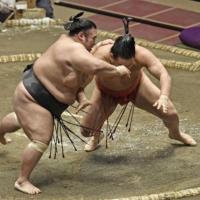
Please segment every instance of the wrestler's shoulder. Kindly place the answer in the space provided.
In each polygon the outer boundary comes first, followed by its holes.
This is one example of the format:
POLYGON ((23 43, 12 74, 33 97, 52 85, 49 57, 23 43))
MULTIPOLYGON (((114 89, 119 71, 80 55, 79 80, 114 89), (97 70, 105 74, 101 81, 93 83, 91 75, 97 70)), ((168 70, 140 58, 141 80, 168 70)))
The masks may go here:
POLYGON ((135 49, 136 53, 141 53, 149 50, 147 50, 147 49, 141 46, 137 45, 135 45, 135 49))
POLYGON ((145 60, 145 58, 149 58, 152 57, 152 53, 147 49, 143 47, 136 45, 135 55, 135 59, 139 61, 145 60))
POLYGON ((82 48, 80 47, 84 48, 84 47, 81 43, 77 42, 76 42, 71 38, 68 36, 64 34, 62 34, 57 41, 58 42, 62 43, 64 45, 62 46, 73 48, 74 47, 75 48, 79 47, 82 48))

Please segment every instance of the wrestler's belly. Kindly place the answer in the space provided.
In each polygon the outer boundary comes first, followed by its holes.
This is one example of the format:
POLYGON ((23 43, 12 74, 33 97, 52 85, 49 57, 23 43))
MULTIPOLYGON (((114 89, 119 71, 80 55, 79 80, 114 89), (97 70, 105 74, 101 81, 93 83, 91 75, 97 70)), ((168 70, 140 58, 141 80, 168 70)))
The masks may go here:
POLYGON ((54 96, 57 100, 61 102, 66 104, 71 105, 76 101, 76 96, 73 92, 67 91, 69 92, 61 93, 56 97, 54 96))
POLYGON ((38 77, 37 77, 44 86, 51 94, 52 95, 59 101, 66 104, 70 105, 74 103, 76 99, 76 95, 79 88, 81 84, 75 80, 71 81, 73 82, 73 84, 68 82, 68 84, 61 82, 63 81, 57 82, 49 81, 49 79, 43 77, 39 79, 38 77), (70 87, 68 86, 69 84, 70 86, 70 87))
POLYGON ((66 104, 71 105, 75 102, 76 98, 76 95, 78 90, 77 88, 61 90, 61 91, 57 88, 50 87, 52 88, 48 88, 48 91, 59 101, 66 104))

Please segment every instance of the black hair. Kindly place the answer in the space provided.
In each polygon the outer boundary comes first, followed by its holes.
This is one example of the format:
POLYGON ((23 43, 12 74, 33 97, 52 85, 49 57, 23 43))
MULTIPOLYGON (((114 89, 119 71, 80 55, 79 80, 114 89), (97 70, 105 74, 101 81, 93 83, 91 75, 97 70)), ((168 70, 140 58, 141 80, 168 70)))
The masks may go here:
POLYGON ((82 31, 86 37, 88 36, 87 31, 93 28, 96 29, 97 27, 95 23, 90 20, 83 18, 78 18, 83 15, 84 12, 81 12, 74 16, 71 16, 69 19, 69 21, 73 21, 65 24, 64 23, 64 28, 67 30, 69 30, 69 36, 73 36, 77 34, 82 31))
POLYGON ((125 35, 123 36, 121 36, 116 39, 114 44, 111 49, 111 53, 113 54, 113 58, 116 59, 118 59, 120 57, 124 59, 129 59, 135 56, 135 42, 134 37, 129 34, 129 25, 128 27, 129 22, 133 19, 129 18, 124 18, 123 21, 124 25, 125 35))

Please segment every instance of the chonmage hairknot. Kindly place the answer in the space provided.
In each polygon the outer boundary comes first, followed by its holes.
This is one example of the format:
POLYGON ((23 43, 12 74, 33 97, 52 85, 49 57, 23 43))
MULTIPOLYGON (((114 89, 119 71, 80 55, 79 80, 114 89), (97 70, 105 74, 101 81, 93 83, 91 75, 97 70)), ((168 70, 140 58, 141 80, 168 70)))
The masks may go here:
POLYGON ((125 17, 127 18, 123 18, 122 20, 124 24, 124 28, 125 34, 128 34, 129 32, 129 22, 133 19, 129 17, 125 17))
POLYGON ((78 13, 77 15, 73 16, 72 15, 69 19, 69 21, 74 21, 80 17, 85 13, 83 12, 78 13))

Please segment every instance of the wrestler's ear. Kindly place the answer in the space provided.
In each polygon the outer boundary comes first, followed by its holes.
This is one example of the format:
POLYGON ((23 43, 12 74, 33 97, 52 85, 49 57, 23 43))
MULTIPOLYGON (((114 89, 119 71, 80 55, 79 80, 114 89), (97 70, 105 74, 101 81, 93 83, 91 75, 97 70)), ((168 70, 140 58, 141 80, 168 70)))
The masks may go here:
POLYGON ((110 53, 110 62, 113 63, 114 61, 113 53, 110 53))
POLYGON ((85 40, 85 36, 83 32, 79 32, 77 35, 79 40, 82 42, 85 40))

